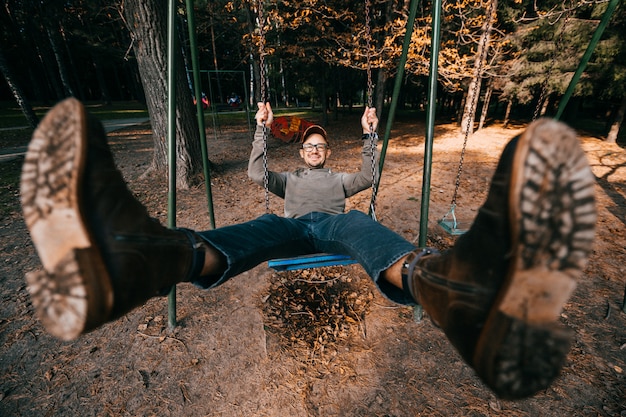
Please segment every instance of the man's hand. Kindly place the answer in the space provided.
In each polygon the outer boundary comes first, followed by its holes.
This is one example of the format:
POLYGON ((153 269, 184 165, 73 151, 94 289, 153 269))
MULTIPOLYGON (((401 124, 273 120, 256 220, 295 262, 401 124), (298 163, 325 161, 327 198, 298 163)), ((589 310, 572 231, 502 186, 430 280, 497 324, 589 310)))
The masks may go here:
POLYGON ((258 126, 263 126, 264 122, 268 127, 272 124, 273 120, 273 112, 270 103, 257 102, 258 108, 255 118, 258 126))
POLYGON ((363 115, 361 119, 361 123, 363 131, 363 134, 373 133, 376 132, 377 127, 378 123, 378 119, 376 113, 376 108, 372 107, 373 108, 365 107, 363 115), (370 130, 371 127, 371 132, 370 130))

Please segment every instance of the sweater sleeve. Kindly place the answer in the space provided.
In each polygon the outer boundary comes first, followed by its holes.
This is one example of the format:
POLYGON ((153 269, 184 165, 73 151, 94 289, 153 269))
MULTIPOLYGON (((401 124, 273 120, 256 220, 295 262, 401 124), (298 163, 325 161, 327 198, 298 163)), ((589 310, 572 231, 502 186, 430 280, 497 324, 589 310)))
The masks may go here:
POLYGON ((344 174, 343 177, 343 185, 345 192, 345 196, 349 197, 372 186, 374 178, 377 180, 379 176, 378 167, 379 153, 376 148, 376 143, 373 148, 369 139, 363 140, 363 145, 361 153, 362 157, 361 169, 358 173, 344 174), (373 152, 375 154, 373 165, 372 167, 372 156, 373 152))
MULTIPOLYGON (((253 140, 251 153, 248 166, 248 177, 254 182, 264 188, 264 176, 265 170, 263 160, 263 152, 264 140, 263 127, 257 125, 253 140)), ((283 173, 278 173, 268 170, 268 190, 283 199, 285 195, 286 175, 283 173)))

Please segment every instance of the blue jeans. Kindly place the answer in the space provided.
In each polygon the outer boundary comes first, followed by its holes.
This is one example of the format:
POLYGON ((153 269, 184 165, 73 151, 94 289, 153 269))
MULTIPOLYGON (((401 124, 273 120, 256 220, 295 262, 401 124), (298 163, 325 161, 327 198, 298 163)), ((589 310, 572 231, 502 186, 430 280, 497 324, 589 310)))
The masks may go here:
POLYGON ((354 210, 347 213, 334 215, 324 213, 314 212, 295 219, 282 217, 272 214, 267 214, 251 221, 198 233, 204 240, 223 254, 227 262, 227 268, 220 277, 202 277, 193 283, 203 288, 210 288, 221 284, 230 278, 246 271, 265 261, 280 258, 287 258, 316 253, 334 253, 348 255, 359 262, 385 295, 396 302, 409 304, 413 301, 406 299, 402 291, 379 279, 381 273, 415 248, 411 243, 362 212, 354 210))

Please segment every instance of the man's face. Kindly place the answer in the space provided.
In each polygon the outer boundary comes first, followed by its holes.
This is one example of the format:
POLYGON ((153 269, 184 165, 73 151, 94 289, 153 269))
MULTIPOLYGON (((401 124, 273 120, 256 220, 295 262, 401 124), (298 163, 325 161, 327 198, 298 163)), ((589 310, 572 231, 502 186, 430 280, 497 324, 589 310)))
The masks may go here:
POLYGON ((303 159, 306 165, 310 168, 323 168, 327 157, 330 156, 331 151, 327 143, 322 135, 315 133, 308 136, 306 140, 303 144, 300 150, 300 155, 303 159))

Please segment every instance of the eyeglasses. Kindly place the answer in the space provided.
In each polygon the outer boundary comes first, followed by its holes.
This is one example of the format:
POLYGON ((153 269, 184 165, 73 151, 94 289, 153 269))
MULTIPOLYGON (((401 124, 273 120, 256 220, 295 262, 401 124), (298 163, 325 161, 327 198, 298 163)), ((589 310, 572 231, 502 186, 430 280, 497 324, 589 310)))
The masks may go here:
POLYGON ((320 143, 316 144, 312 144, 308 143, 307 144, 303 144, 302 148, 307 152, 312 152, 314 148, 319 151, 324 151, 329 148, 328 144, 320 143))

